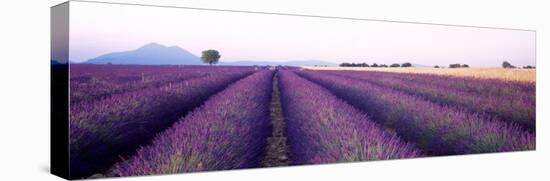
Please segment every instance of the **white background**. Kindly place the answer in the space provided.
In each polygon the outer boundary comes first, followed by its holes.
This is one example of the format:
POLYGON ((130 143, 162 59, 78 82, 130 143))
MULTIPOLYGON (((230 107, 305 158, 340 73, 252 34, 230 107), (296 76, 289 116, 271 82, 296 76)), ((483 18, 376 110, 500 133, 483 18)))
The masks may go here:
MULTIPOLYGON (((309 166, 269 169, 258 169, 146 177, 126 178, 121 180, 301 180, 319 179, 338 180, 502 180, 549 180, 550 146, 548 115, 549 102, 548 96, 541 93, 549 91, 547 78, 550 41, 550 21, 545 17, 550 6, 541 1, 513 1, 493 0, 487 1, 465 0, 449 2, 438 0, 395 1, 389 0, 373 2, 344 0, 316 1, 281 0, 233 0, 229 1, 199 0, 182 1, 168 0, 134 0, 125 2, 256 11, 319 15, 434 23, 528 29, 537 30, 537 121, 537 151, 417 159, 309 166)), ((49 173, 49 58, 50 48, 49 7, 64 1, 54 0, 19 1, 3 1, 0 11, 0 130, 0 180, 61 180, 49 173)))

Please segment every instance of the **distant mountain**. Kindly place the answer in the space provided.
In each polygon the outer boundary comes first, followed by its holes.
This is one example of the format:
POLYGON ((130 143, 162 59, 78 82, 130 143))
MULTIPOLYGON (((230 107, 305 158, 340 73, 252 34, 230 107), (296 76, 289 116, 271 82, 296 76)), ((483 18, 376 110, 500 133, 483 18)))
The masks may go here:
POLYGON ((294 61, 286 61, 282 62, 268 61, 242 61, 220 62, 221 65, 230 65, 249 66, 255 65, 262 66, 276 66, 278 65, 295 66, 338 66, 338 64, 336 63, 317 60, 298 60, 294 61))
POLYGON ((201 64, 200 58, 194 55, 188 51, 179 47, 175 46, 168 47, 155 43, 150 43, 139 48, 135 50, 129 51, 111 53, 100 56, 89 60, 84 63, 91 64, 105 64, 109 63, 116 64, 130 64, 153 65, 170 65, 189 64, 194 65, 201 64))

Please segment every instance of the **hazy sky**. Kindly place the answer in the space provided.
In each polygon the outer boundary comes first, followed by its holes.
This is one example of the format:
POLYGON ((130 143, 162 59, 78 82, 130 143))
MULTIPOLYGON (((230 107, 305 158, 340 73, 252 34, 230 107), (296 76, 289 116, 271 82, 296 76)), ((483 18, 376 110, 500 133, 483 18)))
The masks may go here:
POLYGON ((471 66, 499 66, 504 59, 518 66, 535 64, 535 33, 531 31, 506 30, 412 24, 290 16, 227 12, 136 6, 75 2, 71 2, 70 61, 81 62, 111 52, 132 50, 151 42, 155 42, 168 46, 179 46, 199 56, 201 51, 207 49, 218 49, 222 55, 221 61, 234 60, 267 60, 271 61, 308 60, 312 59, 336 62, 348 62, 389 63, 410 61, 416 64, 431 65, 447 65, 451 63, 465 63, 471 66))

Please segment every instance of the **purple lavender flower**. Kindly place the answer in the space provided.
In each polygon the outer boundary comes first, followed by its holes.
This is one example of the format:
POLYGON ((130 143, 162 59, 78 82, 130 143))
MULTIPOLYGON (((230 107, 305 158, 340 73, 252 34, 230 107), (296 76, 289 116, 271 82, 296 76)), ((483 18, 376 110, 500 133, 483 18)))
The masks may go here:
POLYGON ((296 71, 302 76, 321 85, 349 103, 371 115, 372 119, 387 128, 393 130, 403 139, 414 143, 426 153, 430 155, 445 155, 510 151, 531 150, 535 149, 535 135, 523 130, 516 125, 489 119, 483 116, 454 107, 450 107, 430 102, 416 96, 397 91, 390 88, 378 86, 364 81, 331 75, 318 71, 296 71))
POLYGON ((136 155, 115 165, 109 175, 114 176, 149 175, 214 170, 219 170, 257 167, 264 150, 266 140, 270 132, 269 103, 273 71, 263 70, 245 78, 230 86, 226 89, 210 98, 200 107, 181 119, 177 123, 154 139, 151 144, 139 150, 136 155))
POLYGON ((354 161, 379 160, 409 158, 421 156, 420 151, 410 144, 406 143, 399 139, 394 133, 386 132, 379 126, 370 120, 367 115, 359 111, 335 97, 323 88, 300 77, 289 71, 282 71, 278 74, 281 81, 281 86, 282 100, 285 118, 287 123, 288 143, 290 144, 292 161, 296 164, 310 164, 344 162, 354 161))

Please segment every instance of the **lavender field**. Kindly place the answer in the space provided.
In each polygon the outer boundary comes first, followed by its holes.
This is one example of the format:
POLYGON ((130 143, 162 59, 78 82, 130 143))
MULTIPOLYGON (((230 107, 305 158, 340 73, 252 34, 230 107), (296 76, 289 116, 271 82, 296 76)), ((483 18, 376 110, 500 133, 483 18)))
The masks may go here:
POLYGON ((536 130, 536 83, 465 77, 387 72, 336 70, 311 70, 294 67, 251 66, 149 65, 108 65, 74 64, 70 70, 70 156, 71 176, 75 178, 92 178, 112 176, 131 176, 266 167, 414 158, 421 157, 535 150, 536 130))

